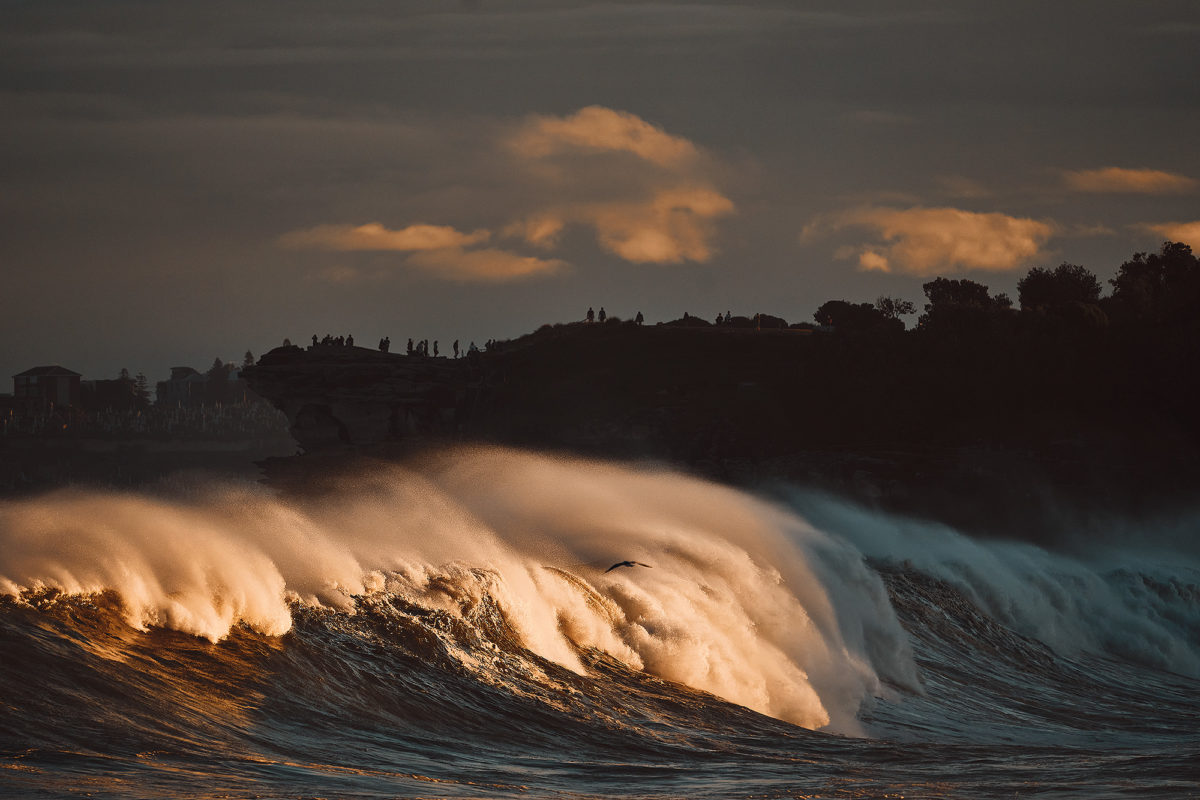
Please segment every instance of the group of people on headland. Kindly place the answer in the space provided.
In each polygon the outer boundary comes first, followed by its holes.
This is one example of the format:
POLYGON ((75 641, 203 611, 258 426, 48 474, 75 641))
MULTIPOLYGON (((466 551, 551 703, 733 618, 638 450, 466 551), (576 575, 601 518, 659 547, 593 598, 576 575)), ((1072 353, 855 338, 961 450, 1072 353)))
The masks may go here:
POLYGON ((312 336, 312 349, 318 346, 335 347, 354 347, 354 338, 352 335, 338 336, 327 334, 320 340, 315 332, 312 336))
MULTIPOLYGON (((416 340, 408 338, 405 355, 423 357, 441 357, 439 341, 426 339, 416 340)), ((354 347, 354 339, 353 335, 337 336, 327 334, 322 338, 313 333, 312 338, 311 350, 320 347, 354 347)), ((473 341, 465 351, 461 346, 460 341, 456 339, 451 346, 453 358, 458 358, 462 356, 481 351, 473 341)), ((386 353, 390 352, 391 343, 390 336, 385 336, 379 340, 377 348, 381 352, 386 353)), ((483 349, 491 349, 496 344, 495 340, 488 340, 483 349)))
MULTIPOLYGON (((605 323, 608 319, 608 315, 603 305, 597 314, 592 306, 588 308, 585 318, 587 323, 596 323, 594 322, 605 323)), ((644 324, 644 317, 641 311, 637 311, 634 321, 638 326, 644 324)))

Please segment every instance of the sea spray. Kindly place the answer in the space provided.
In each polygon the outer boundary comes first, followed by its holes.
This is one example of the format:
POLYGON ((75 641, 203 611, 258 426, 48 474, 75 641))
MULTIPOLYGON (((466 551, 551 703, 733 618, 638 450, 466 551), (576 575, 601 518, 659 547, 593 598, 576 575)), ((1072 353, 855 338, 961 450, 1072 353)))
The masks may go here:
MULTIPOLYGON (((1111 656, 1194 677, 1200 676, 1200 561, 1192 545, 1168 544, 1150 531, 1139 535, 1125 523, 1113 522, 1118 535, 1109 539, 1098 532, 1089 551, 1057 552, 1027 543, 993 539, 973 539, 941 524, 872 511, 821 492, 791 492, 791 507, 832 536, 832 541, 850 541, 860 552, 880 563, 915 569, 958 588, 979 609, 1015 631, 1045 643, 1064 656, 1086 652, 1111 656)), ((1170 538, 1180 540, 1179 532, 1171 530, 1170 538)))
POLYGON ((751 495, 672 472, 492 448, 472 448, 443 453, 406 466, 382 465, 334 478, 316 495, 283 500, 253 486, 213 486, 185 501, 121 494, 70 491, 0 505, 0 586, 8 595, 45 587, 72 593, 116 591, 133 626, 165 626, 220 641, 238 623, 274 636, 289 630, 291 602, 351 609, 353 597, 386 590, 425 607, 461 612, 481 570, 495 576, 486 588, 525 647, 540 656, 582 673, 581 651, 594 648, 628 665, 810 728, 858 733, 856 714, 864 699, 883 691, 880 679, 919 690, 908 642, 879 580, 853 548, 831 539, 793 514, 751 495), (631 557, 652 567, 603 572, 608 565, 631 557))

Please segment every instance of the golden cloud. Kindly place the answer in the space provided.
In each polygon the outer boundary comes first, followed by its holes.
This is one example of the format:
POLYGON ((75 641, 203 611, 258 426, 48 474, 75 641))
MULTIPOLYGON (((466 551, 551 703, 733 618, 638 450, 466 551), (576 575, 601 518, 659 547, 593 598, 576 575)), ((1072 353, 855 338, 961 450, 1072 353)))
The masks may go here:
POLYGON ((1063 172, 1068 188, 1076 191, 1099 193, 1123 193, 1166 194, 1190 192, 1196 189, 1200 182, 1183 175, 1152 169, 1130 169, 1115 167, 1108 167, 1098 169, 1063 172))
POLYGON ((888 258, 884 255, 874 250, 868 249, 864 249, 858 256, 859 267, 865 271, 879 271, 886 272, 890 271, 890 264, 888 258))
POLYGON ((671 135, 634 114, 598 106, 588 106, 566 117, 535 115, 526 122, 509 141, 510 148, 525 158, 540 158, 563 152, 576 151, 610 152, 624 151, 661 166, 676 165, 697 156, 697 148, 687 139, 671 135))
POLYGON ((1186 243, 1196 249, 1200 249, 1200 221, 1186 222, 1155 224, 1145 226, 1150 230, 1159 233, 1171 241, 1186 243))
POLYGON ((503 282, 556 273, 567 263, 559 259, 545 259, 527 256, 496 248, 486 248, 474 250, 464 250, 456 248, 419 251, 408 258, 406 264, 419 268, 438 277, 463 282, 503 282))
POLYGON ((609 203, 581 209, 581 216, 595 227, 601 245, 626 260, 636 263, 679 263, 686 260, 701 262, 709 260, 713 251, 710 242, 715 233, 712 221, 733 212, 734 206, 730 200, 711 188, 697 187, 661 190, 648 202, 609 203))
POLYGON ((532 244, 538 244, 541 236, 556 235, 569 223, 580 223, 593 227, 601 246, 625 260, 635 263, 680 263, 684 261, 708 261, 714 252, 710 241, 715 234, 713 220, 734 212, 733 202, 712 188, 701 186, 658 190, 650 199, 579 204, 541 212, 525 221, 506 229, 524 237, 532 244))
POLYGON ((290 232, 280 237, 280 244, 286 247, 300 249, 319 249, 341 251, 421 251, 464 247, 483 242, 490 238, 490 232, 482 229, 467 233, 463 233, 450 226, 416 224, 397 230, 390 230, 378 222, 372 222, 360 226, 346 225, 319 225, 312 228, 290 232))
POLYGON ((822 230, 835 230, 850 227, 861 227, 875 229, 885 242, 854 248, 861 269, 924 276, 961 270, 1005 271, 1015 269, 1037 256, 1053 232, 1053 227, 1045 222, 998 213, 980 213, 951 208, 917 208, 903 209, 866 207, 841 214, 806 227, 803 236, 807 238, 822 230))
POLYGON ((530 244, 540 248, 548 248, 556 245, 561 233, 565 226, 565 221, 561 216, 551 212, 541 212, 526 219, 511 223, 503 229, 503 233, 506 237, 521 238, 530 244))
MULTIPOLYGON (((592 105, 566 116, 534 115, 486 135, 493 149, 478 148, 490 160, 486 169, 468 172, 487 185, 481 196, 498 187, 501 193, 490 196, 489 204, 508 216, 508 223, 469 232, 447 225, 415 224, 392 230, 377 221, 362 225, 321 225, 284 234, 277 243, 288 248, 336 251, 395 251, 411 253, 404 264, 453 280, 509 280, 559 271, 566 262, 550 257, 569 225, 591 228, 600 247, 632 263, 668 263, 709 260, 715 251, 716 221, 734 212, 734 203, 713 185, 722 168, 687 139, 675 136, 629 112, 592 105), (543 252, 537 258, 486 245, 494 242, 493 229, 497 238, 518 241, 543 252)), ((343 282, 357 279, 346 271, 343 282)))
MULTIPOLYGON (((465 249, 490 238, 490 232, 484 229, 463 233, 450 226, 416 224, 397 230, 389 230, 378 222, 364 225, 321 225, 280 236, 280 244, 287 247, 347 251, 406 251, 412 253, 403 263, 447 280, 461 281, 503 282, 554 273, 566 265, 562 260, 531 257, 496 248, 465 249)), ((384 276, 382 272, 364 272, 351 266, 339 265, 318 271, 313 277, 326 282, 339 284, 354 283, 384 276)))

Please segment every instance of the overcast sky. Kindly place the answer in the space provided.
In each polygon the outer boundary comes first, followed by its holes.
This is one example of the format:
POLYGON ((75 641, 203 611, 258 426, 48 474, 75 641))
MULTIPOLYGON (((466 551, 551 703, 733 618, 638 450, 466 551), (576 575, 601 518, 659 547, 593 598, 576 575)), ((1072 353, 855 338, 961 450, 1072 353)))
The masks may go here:
POLYGON ((484 342, 583 317, 588 305, 622 317, 769 313, 805 321, 825 299, 872 301, 882 293, 922 302, 921 284, 937 275, 972 278, 1009 293, 1030 266, 1080 262, 1106 280, 1129 255, 1175 238, 1200 249, 1200 7, 1194 0, 786 2, 289 2, 0 0, 0 367, 6 377, 34 365, 59 363, 92 378, 113 377, 122 366, 162 380, 172 364, 199 368, 316 334, 353 334, 359 344, 420 338, 484 342))

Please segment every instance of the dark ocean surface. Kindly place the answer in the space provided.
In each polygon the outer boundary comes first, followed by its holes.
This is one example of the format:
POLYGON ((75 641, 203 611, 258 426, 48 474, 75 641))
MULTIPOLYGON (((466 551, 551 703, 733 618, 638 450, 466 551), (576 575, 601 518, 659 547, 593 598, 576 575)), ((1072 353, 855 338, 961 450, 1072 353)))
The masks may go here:
POLYGON ((771 500, 665 470, 482 448, 328 479, 310 493, 285 499, 257 486, 188 484, 140 494, 67 491, 0 504, 0 796, 28 798, 769 797, 1200 797, 1200 558, 1200 520, 1119 521, 1061 547, 976 539, 934 524, 875 513, 826 496, 797 491, 771 500), (650 565, 605 569, 624 559, 650 565))

